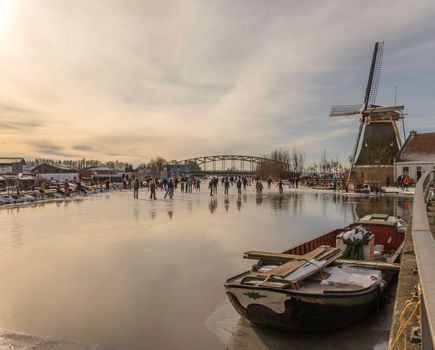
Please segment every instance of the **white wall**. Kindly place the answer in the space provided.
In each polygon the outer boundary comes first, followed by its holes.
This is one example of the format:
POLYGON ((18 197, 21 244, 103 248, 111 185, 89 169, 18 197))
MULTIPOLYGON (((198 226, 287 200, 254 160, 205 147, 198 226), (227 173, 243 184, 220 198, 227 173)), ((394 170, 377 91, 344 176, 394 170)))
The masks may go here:
POLYGON ((12 166, 10 165, 0 165, 0 174, 11 174, 12 172, 12 166))
POLYGON ((417 167, 421 167, 422 173, 433 170, 435 170, 435 163, 412 162, 411 162, 402 162, 398 163, 395 163, 395 172, 396 180, 399 175, 404 175, 403 170, 404 167, 408 167, 409 171, 408 175, 410 179, 417 180, 417 167))

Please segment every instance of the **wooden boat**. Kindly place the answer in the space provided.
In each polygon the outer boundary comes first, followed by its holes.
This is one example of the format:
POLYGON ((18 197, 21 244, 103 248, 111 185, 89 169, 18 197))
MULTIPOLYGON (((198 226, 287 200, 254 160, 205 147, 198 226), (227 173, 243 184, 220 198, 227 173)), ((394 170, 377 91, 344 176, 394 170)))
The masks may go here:
POLYGON ((400 265, 396 263, 403 248, 405 227, 403 221, 387 215, 374 214, 365 216, 355 223, 340 229, 334 230, 282 253, 275 253, 256 251, 245 252, 244 258, 259 260, 250 270, 230 278, 225 282, 225 289, 230 301, 239 314, 255 324, 309 332, 321 332, 330 331, 346 327, 358 321, 371 311, 380 301, 387 283, 399 269, 400 265), (364 245, 365 260, 341 259, 347 247, 342 244, 343 236, 353 230, 365 230, 371 233, 368 249, 364 245))

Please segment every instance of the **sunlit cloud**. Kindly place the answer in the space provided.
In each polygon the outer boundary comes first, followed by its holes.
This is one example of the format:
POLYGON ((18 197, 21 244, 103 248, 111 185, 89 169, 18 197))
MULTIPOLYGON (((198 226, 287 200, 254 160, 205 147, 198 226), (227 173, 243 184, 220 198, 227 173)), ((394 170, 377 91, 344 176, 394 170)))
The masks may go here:
POLYGON ((375 41, 385 40, 385 60, 378 103, 392 104, 392 87, 399 85, 399 102, 407 107, 409 129, 433 130, 435 120, 427 117, 434 108, 435 82, 432 78, 435 66, 435 42, 433 38, 435 8, 430 1, 387 1, 377 4, 376 11, 359 1, 268 2, 218 1, 114 1, 80 0, 69 2, 50 0, 0 0, 0 54, 0 143, 3 155, 22 155, 26 157, 79 158, 124 159, 137 164, 159 154, 170 160, 212 154, 234 154, 263 155, 276 148, 299 147, 305 149, 309 161, 317 161, 323 148, 346 161, 353 145, 358 119, 340 121, 327 118, 331 104, 356 103, 362 101, 372 47, 375 41), (394 7, 394 20, 384 21, 394 7))

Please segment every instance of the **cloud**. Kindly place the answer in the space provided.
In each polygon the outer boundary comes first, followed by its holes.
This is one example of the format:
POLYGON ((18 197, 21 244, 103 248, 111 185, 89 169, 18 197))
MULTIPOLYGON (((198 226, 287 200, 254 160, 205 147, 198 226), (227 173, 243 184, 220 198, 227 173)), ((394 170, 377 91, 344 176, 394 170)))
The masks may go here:
POLYGON ((8 114, 19 115, 34 115, 38 113, 34 110, 16 106, 4 104, 0 103, 0 115, 8 114))
POLYGON ((87 145, 74 145, 71 147, 73 150, 84 151, 91 151, 95 149, 94 147, 87 145))
POLYGON ((80 0, 71 2, 15 0, 8 10, 7 20, 0 19, 0 129, 9 136, 3 152, 12 152, 15 144, 28 144, 27 139, 48 140, 58 147, 30 144, 27 156, 34 154, 110 159, 115 156, 137 163, 159 154, 173 160, 209 154, 235 154, 262 155, 280 147, 305 146, 308 160, 318 158, 319 149, 326 147, 334 155, 347 160, 354 141, 353 125, 327 118, 331 104, 359 103, 363 97, 374 41, 385 40, 384 64, 378 100, 381 104, 391 104, 394 85, 399 85, 399 102, 406 105, 410 128, 416 125, 425 131, 434 127, 426 116, 434 110, 435 81, 431 77, 435 68, 434 9, 429 0, 420 2, 388 0, 377 5, 376 11, 359 1, 342 2, 338 0, 299 2, 229 1, 209 2, 186 0, 101 2, 97 0, 80 0), (393 9, 395 21, 384 21, 391 13, 393 9))
POLYGON ((42 127, 45 125, 44 118, 38 111, 20 106, 11 104, 1 103, 0 101, 0 129, 4 132, 22 132, 31 131, 34 129, 42 127))
POLYGON ((37 128, 38 128, 44 125, 41 121, 35 120, 20 121, 12 120, 4 120, 0 119, 0 129, 4 130, 13 131, 24 131, 31 130, 37 128))
POLYGON ((31 142, 30 144, 35 152, 46 155, 51 156, 71 157, 75 155, 70 153, 64 152, 64 147, 58 145, 50 142, 42 141, 34 141, 36 142, 31 142))

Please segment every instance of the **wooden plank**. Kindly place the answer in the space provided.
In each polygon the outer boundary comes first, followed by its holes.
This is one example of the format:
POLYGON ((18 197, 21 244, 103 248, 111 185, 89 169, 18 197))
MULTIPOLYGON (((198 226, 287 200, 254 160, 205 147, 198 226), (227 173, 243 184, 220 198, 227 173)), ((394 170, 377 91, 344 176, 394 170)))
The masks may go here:
POLYGON ((244 253, 243 257, 246 259, 250 259, 259 260, 265 259, 282 261, 295 260, 303 260, 320 259, 320 257, 325 257, 326 259, 329 255, 333 255, 338 248, 335 248, 327 246, 321 246, 304 255, 291 254, 279 253, 266 252, 254 250, 249 251, 244 253))
POLYGON ((261 276, 276 276, 284 278, 288 275, 294 271, 298 269, 306 263, 306 261, 302 260, 289 260, 289 261, 267 272, 261 274, 261 276))
POLYGON ((404 246, 405 242, 402 242, 402 243, 399 247, 394 254, 386 259, 388 263, 393 263, 397 260, 398 256, 402 253, 404 246))
POLYGON ((317 272, 322 268, 328 265, 341 256, 341 251, 335 248, 331 249, 327 246, 322 246, 311 252, 311 257, 306 255, 310 255, 310 253, 303 256, 305 260, 290 260, 274 269, 271 270, 263 275, 270 276, 276 276, 284 278, 293 272, 297 270, 308 262, 313 259, 317 256, 320 256, 326 253, 326 249, 328 249, 328 258, 326 264, 312 271, 308 274, 304 275, 299 278, 295 280, 289 281, 293 283, 297 282, 317 272))
POLYGON ((246 259, 250 259, 259 260, 266 259, 282 261, 295 260, 300 260, 302 256, 301 255, 289 254, 285 254, 269 252, 259 251, 247 251, 249 252, 245 252, 243 257, 246 259))
POLYGON ((332 247, 331 248, 327 250, 322 254, 316 257, 317 260, 328 260, 330 257, 335 256, 339 251, 341 256, 341 250, 340 248, 332 247))
POLYGON ((277 253, 261 251, 248 251, 244 253, 244 258, 248 259, 252 259, 259 260, 266 259, 282 261, 295 260, 310 260, 316 258, 324 253, 329 250, 329 246, 325 246, 323 245, 304 255, 289 254, 281 253, 277 253))
POLYGON ((331 247, 324 245, 318 247, 312 251, 307 253, 308 254, 303 255, 303 259, 308 261, 312 259, 314 259, 323 254, 331 247))
POLYGON ((400 264, 396 263, 379 262, 371 261, 354 260, 346 259, 338 259, 333 263, 338 265, 345 264, 351 264, 357 266, 370 268, 389 271, 399 271, 400 269, 400 264))
POLYGON ((339 253, 338 251, 328 259, 325 264, 315 270, 300 277, 296 279, 290 280, 289 281, 290 283, 295 284, 313 275, 329 265, 330 265, 335 261, 341 256, 341 250, 339 253))

